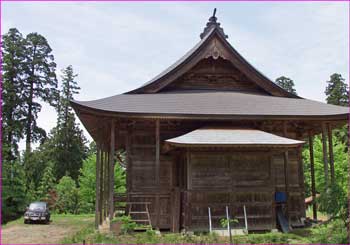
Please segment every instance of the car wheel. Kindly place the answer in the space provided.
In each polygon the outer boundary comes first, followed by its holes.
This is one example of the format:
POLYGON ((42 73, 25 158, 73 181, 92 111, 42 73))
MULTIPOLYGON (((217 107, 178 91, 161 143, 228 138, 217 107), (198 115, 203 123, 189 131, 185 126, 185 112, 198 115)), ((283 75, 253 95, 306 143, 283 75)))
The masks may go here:
POLYGON ((28 221, 26 220, 24 220, 24 224, 28 224, 28 221))

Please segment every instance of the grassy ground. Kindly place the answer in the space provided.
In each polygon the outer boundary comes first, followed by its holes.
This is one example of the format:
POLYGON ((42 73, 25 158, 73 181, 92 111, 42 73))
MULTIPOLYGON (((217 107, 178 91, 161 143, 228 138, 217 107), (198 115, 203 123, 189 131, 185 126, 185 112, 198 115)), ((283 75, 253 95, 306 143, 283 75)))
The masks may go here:
MULTIPOLYGON (((104 234, 94 231, 92 223, 90 226, 83 229, 74 235, 75 236, 65 238, 61 242, 66 244, 75 243, 82 243, 83 239, 88 244, 94 243, 101 244, 153 244, 157 243, 160 244, 165 243, 169 244, 190 243, 200 244, 223 243, 229 244, 229 238, 225 237, 219 237, 214 235, 208 234, 185 235, 181 234, 163 233, 161 235, 157 235, 152 231, 114 236, 110 234, 104 234)), ((253 234, 238 236, 234 236, 233 241, 234 243, 245 244, 256 244, 260 243, 267 244, 298 244, 319 243, 346 244, 346 230, 344 224, 341 220, 335 220, 327 225, 323 225, 315 228, 295 229, 292 233, 284 234, 279 232, 273 233, 253 234)))
MULTIPOLYGON (((23 218, 10 222, 2 227, 2 244, 10 243, 12 244, 27 243, 63 243, 65 244, 78 243, 82 244, 84 240, 86 244, 98 243, 99 244, 132 244, 177 243, 175 244, 184 243, 209 244, 216 243, 229 243, 229 238, 225 237, 220 237, 209 234, 183 235, 184 234, 163 233, 157 236, 154 231, 150 231, 116 236, 109 234, 103 234, 94 230, 94 220, 93 215, 52 215, 52 222, 48 225, 23 225, 23 218)), ((252 234, 240 236, 234 236, 233 243, 250 243, 255 244, 259 243, 270 244, 275 244, 288 243, 292 244, 319 243, 329 243, 346 244, 346 230, 344 224, 341 220, 335 220, 326 225, 322 225, 315 228, 295 229, 292 233, 284 234, 279 232, 275 233, 252 234)))
POLYGON ((52 215, 50 224, 24 224, 22 218, 10 222, 2 226, 2 231, 1 244, 19 244, 40 243, 44 244, 49 243, 58 243, 63 239, 67 237, 73 237, 76 233, 89 227, 89 225, 93 223, 94 217, 93 215, 52 215))

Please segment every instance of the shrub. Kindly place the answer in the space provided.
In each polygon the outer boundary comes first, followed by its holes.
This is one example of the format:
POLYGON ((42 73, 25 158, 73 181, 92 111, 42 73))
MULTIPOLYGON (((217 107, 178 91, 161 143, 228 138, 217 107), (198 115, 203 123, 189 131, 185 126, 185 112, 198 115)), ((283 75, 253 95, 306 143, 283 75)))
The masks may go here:
POLYGON ((69 213, 76 214, 78 213, 79 203, 79 192, 74 180, 71 177, 67 176, 63 176, 60 180, 56 187, 57 191, 57 196, 58 196, 56 208, 59 213, 69 213))

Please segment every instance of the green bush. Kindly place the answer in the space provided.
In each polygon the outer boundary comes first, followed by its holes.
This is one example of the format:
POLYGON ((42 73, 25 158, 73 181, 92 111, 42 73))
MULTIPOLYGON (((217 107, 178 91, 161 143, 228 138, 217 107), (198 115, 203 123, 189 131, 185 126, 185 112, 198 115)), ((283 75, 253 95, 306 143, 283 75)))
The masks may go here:
POLYGON ((347 234, 346 227, 343 221, 339 219, 336 220, 328 224, 321 225, 312 229, 311 230, 312 235, 310 237, 311 243, 336 244, 347 244, 347 234))
POLYGON ((56 187, 58 197, 56 207, 58 212, 61 213, 69 213, 76 214, 78 213, 79 205, 79 192, 74 180, 71 177, 67 176, 63 176, 60 180, 56 187))
POLYGON ((122 233, 125 234, 129 233, 130 232, 134 231, 134 230, 137 226, 136 222, 132 221, 131 216, 127 215, 129 216, 124 215, 124 216, 117 217, 112 220, 112 222, 116 221, 120 221, 122 222, 121 229, 122 233))
POLYGON ((328 189, 321 193, 319 200, 318 198, 319 206, 319 210, 328 214, 332 216, 332 217, 336 217, 338 216, 344 218, 344 224, 346 219, 346 215, 343 214, 346 213, 346 209, 347 197, 346 193, 342 187, 337 183, 335 183, 335 184, 328 188, 328 189))

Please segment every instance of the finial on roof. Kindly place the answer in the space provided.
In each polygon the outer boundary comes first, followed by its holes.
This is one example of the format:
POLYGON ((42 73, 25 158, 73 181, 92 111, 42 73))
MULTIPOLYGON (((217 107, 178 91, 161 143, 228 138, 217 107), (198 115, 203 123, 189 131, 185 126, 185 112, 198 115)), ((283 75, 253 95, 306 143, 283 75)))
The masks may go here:
POLYGON ((216 12, 216 8, 214 8, 213 12, 213 16, 211 17, 215 17, 216 12))
POLYGON ((217 21, 216 12, 216 8, 214 8, 213 13, 213 14, 209 19, 209 20, 206 25, 206 26, 203 31, 200 35, 200 38, 203 39, 213 28, 217 28, 217 29, 225 38, 229 38, 228 37, 224 32, 223 28, 220 27, 220 23, 218 22, 217 21))

